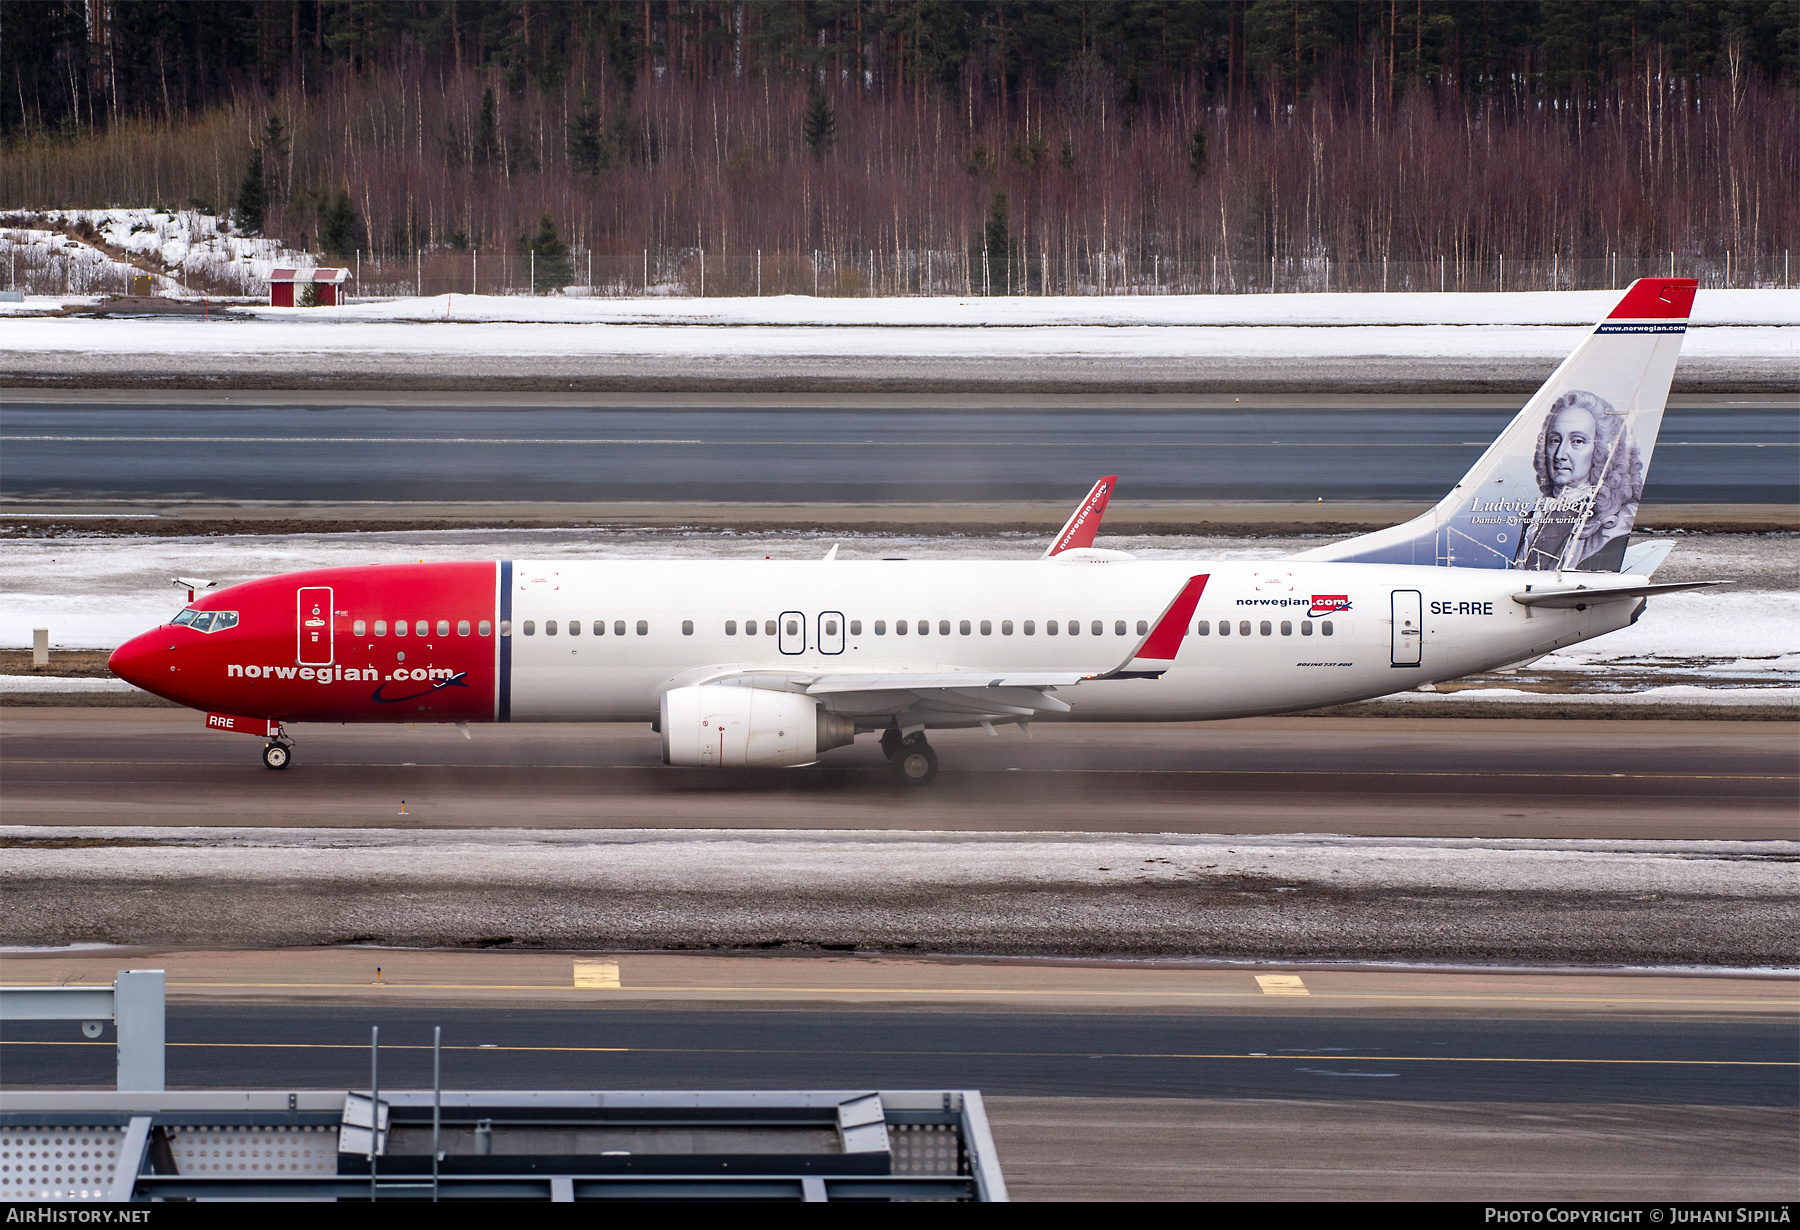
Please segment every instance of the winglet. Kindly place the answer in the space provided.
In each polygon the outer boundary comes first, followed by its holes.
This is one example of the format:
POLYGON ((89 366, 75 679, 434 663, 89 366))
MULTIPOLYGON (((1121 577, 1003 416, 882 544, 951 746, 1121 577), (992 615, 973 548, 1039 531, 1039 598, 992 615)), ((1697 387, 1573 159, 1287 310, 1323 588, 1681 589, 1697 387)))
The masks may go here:
POLYGON ((1049 558, 1068 550, 1092 546, 1106 507, 1117 481, 1117 475, 1102 477, 1078 506, 1044 553, 1043 558, 1049 558))
POLYGON ((1089 677, 1093 679, 1108 679, 1141 677, 1158 678, 1174 660, 1188 631, 1189 624, 1209 578, 1209 574, 1191 577, 1166 608, 1150 630, 1120 665, 1109 672, 1089 677))

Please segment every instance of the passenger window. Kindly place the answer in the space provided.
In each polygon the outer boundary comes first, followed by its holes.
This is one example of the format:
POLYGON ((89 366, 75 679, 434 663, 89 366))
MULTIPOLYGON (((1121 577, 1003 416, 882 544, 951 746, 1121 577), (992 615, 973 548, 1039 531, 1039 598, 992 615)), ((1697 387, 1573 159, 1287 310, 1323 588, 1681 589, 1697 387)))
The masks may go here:
POLYGON ((544 626, 544 634, 547 636, 555 636, 558 632, 558 623, 554 620, 547 620, 544 626))
MULTIPOLYGON (((1095 620, 1091 622, 1090 631, 1091 634, 1096 636, 1103 635, 1104 627, 1103 621, 1095 620)), ((1120 633, 1124 633, 1122 624, 1119 629, 1120 633)))
POLYGON ((512 625, 510 620, 501 620, 499 628, 499 633, 502 638, 510 637, 512 634, 512 625))
POLYGON ((1014 631, 1013 621, 1009 620, 1003 620, 1001 624, 1001 632, 1003 636, 1012 636, 1014 631))
POLYGON ((359 637, 366 635, 366 622, 362 620, 357 620, 353 622, 352 631, 353 635, 359 637))
POLYGON ((1149 630, 1148 624, 1146 620, 1138 620, 1136 624, 1136 633, 1141 636, 1148 634, 1149 630))
POLYGON ((903 636, 907 635, 909 630, 909 625, 907 620, 895 620, 895 631, 896 635, 903 636))
POLYGON ((374 624, 374 635, 378 637, 383 637, 387 635, 388 629, 387 621, 383 620, 377 620, 374 624))
POLYGON ((922 636, 930 634, 930 622, 927 620, 918 620, 916 626, 917 633, 922 636))
POLYGON ((626 633, 626 622, 623 620, 614 620, 612 634, 616 636, 624 636, 626 633))
POLYGON ((1202 620, 1196 625, 1195 630, 1196 634, 1200 636, 1206 636, 1210 634, 1211 630, 1211 626, 1209 621, 1202 620))
POLYGON ((1272 635, 1272 626, 1271 621, 1264 620, 1260 622, 1259 630, 1261 635, 1266 637, 1272 635))
POLYGON ((950 634, 951 630, 950 620, 940 620, 938 626, 938 634, 946 636, 950 634))
POLYGON ((596 636, 603 636, 606 632, 606 624, 604 620, 594 620, 592 624, 592 634, 596 636))
POLYGON ((1251 635, 1252 629, 1251 622, 1247 620, 1239 621, 1238 630, 1238 635, 1247 636, 1251 635))
POLYGON ((764 621, 764 631, 766 635, 772 636, 776 635, 776 621, 772 619, 764 621))
POLYGON ((758 623, 754 620, 746 620, 744 623, 744 634, 747 636, 756 636, 758 633, 758 623))
POLYGON ((859 620, 851 620, 849 623, 849 633, 853 636, 860 636, 862 633, 862 622, 859 620))
POLYGON ((1067 629, 1069 635, 1074 636, 1079 635, 1081 631, 1081 626, 1079 621, 1073 620, 1068 620, 1067 629))
POLYGON ((1127 626, 1124 620, 1119 620, 1115 622, 1115 635, 1122 636, 1127 635, 1127 626))
POLYGON ((1300 628, 1301 635, 1310 637, 1313 633, 1313 625, 1310 620, 1302 621, 1300 628))
POLYGON ((430 626, 428 621, 424 620, 419 620, 415 622, 414 631, 417 636, 424 636, 429 635, 430 626))
POLYGON ((693 635, 694 624, 692 620, 684 620, 681 625, 682 629, 683 636, 689 636, 693 635))
MULTIPOLYGON (((970 621, 966 620, 962 620, 959 624, 959 634, 965 636, 970 635, 972 630, 970 621)), ((948 630, 945 626, 944 632, 948 630)))
POLYGON ((1333 622, 1329 620, 1322 621, 1320 630, 1322 635, 1326 636, 1330 636, 1334 634, 1333 622))
POLYGON ((1291 621, 1281 621, 1280 630, 1282 636, 1291 636, 1293 633, 1293 625, 1291 621))
POLYGON ((729 636, 736 636, 738 627, 736 620, 726 620, 724 626, 725 634, 729 636))
POLYGON ((885 620, 875 620, 873 626, 874 634, 878 636, 885 635, 887 630, 885 620))
POLYGON ((492 632, 492 626, 490 621, 484 620, 478 622, 477 628, 479 636, 485 638, 491 636, 492 632))
POLYGON ((466 620, 462 620, 458 622, 457 631, 458 637, 466 637, 470 635, 471 629, 470 621, 466 620))
POLYGON ((535 633, 535 622, 530 620, 523 621, 522 630, 524 636, 533 636, 535 633))
POLYGON ((992 633, 992 625, 990 620, 982 620, 980 623, 980 634, 984 636, 990 636, 992 633))
POLYGON ((407 621, 401 620, 397 620, 394 624, 394 634, 399 637, 405 637, 408 633, 408 626, 407 621))
POLYGON ((436 634, 441 637, 447 637, 450 633, 450 626, 449 621, 440 619, 437 623, 436 634))
POLYGON ((1231 625, 1229 621, 1222 620, 1218 622, 1218 632, 1220 636, 1229 636, 1231 633, 1231 625))
POLYGON ((636 633, 640 636, 644 636, 648 634, 649 628, 648 622, 644 620, 638 620, 636 626, 636 633))
POLYGON ((1054 636, 1058 634, 1060 630, 1060 624, 1054 620, 1045 621, 1045 629, 1046 635, 1054 636))
POLYGON ((825 623, 824 631, 827 636, 835 637, 838 632, 838 621, 835 619, 827 619, 825 623))
POLYGON ((1035 622, 1031 620, 1024 620, 1022 628, 1023 634, 1027 636, 1031 636, 1035 634, 1035 622))
POLYGON ((581 632, 581 621, 577 620, 569 620, 567 628, 568 634, 572 636, 578 636, 581 632))
POLYGON ((786 621, 786 634, 791 637, 799 634, 799 625, 797 620, 790 619, 786 621))

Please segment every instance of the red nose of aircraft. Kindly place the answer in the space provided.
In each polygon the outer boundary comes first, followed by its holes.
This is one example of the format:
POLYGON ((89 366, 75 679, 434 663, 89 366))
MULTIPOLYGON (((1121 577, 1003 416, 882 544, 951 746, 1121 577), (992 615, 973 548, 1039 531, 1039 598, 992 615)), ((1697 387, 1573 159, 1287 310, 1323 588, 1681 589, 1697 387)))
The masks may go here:
POLYGON ((114 675, 135 686, 152 692, 167 693, 177 678, 180 654, 172 651, 175 647, 170 628, 162 627, 132 638, 113 652, 108 659, 108 668, 114 675))

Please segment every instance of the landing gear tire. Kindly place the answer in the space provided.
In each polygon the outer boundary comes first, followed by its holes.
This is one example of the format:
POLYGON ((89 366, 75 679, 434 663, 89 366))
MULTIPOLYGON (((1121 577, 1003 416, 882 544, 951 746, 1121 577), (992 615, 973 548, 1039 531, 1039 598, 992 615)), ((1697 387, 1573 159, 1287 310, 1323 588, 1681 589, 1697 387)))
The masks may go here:
POLYGON ((283 770, 290 766, 292 756, 291 745, 283 743, 270 743, 265 745, 262 755, 263 762, 268 769, 275 770, 283 770))
POLYGON ((881 749, 885 757, 892 762, 904 742, 903 737, 897 729, 889 728, 883 732, 880 742, 881 749))
POLYGON ((896 780, 903 785, 913 787, 922 787, 930 784, 935 778, 938 768, 938 759, 934 750, 921 738, 904 744, 898 749, 891 762, 896 780))

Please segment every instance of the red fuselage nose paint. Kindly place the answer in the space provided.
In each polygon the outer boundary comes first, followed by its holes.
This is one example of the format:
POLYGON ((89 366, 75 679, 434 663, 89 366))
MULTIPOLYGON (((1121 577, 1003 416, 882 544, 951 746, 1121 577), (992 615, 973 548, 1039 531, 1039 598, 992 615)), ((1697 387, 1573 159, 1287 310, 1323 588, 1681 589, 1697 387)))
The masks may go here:
POLYGON ((495 720, 499 636, 498 565, 492 562, 378 566, 318 570, 253 581, 205 595, 192 609, 237 612, 236 625, 213 633, 173 623, 132 639, 110 656, 109 669, 133 685, 192 708, 290 721, 386 722, 470 722, 495 720))

